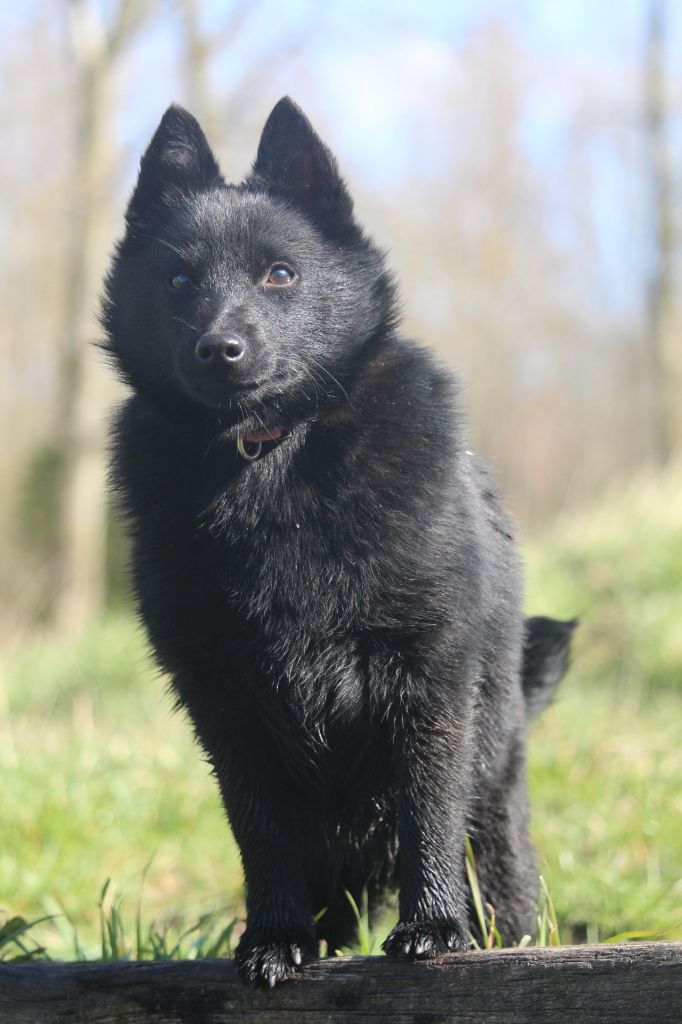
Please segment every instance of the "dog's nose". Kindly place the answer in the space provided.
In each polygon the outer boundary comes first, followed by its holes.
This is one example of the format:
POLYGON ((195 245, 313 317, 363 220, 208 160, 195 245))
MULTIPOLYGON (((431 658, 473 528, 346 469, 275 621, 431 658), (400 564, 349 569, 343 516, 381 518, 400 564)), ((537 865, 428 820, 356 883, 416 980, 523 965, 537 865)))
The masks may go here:
POLYGON ((230 334, 205 334, 199 340, 195 348, 195 358, 202 364, 216 364, 222 362, 232 365, 242 359, 245 353, 245 343, 239 336, 230 334))

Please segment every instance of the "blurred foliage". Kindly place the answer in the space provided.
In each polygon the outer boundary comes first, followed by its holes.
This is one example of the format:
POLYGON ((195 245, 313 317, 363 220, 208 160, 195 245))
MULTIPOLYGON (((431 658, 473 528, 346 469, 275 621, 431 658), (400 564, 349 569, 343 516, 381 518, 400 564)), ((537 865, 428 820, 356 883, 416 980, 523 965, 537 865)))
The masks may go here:
POLYGON ((105 591, 106 605, 109 610, 121 610, 132 607, 132 594, 131 590, 132 582, 129 570, 130 542, 122 517, 109 506, 107 517, 106 554, 105 577, 105 591))
MULTIPOLYGON (((38 610, 34 617, 34 624, 50 621, 55 586, 54 571, 60 552, 60 523, 62 514, 64 465, 63 454, 56 445, 48 442, 37 448, 29 460, 19 491, 15 513, 11 520, 17 548, 22 560, 25 574, 30 566, 41 595, 33 601, 38 610)), ((105 598, 108 609, 131 606, 131 585, 127 567, 130 544, 121 516, 108 506, 106 519, 105 568, 105 598)))
POLYGON ((57 554, 59 539, 60 506, 63 480, 63 457, 59 449, 50 442, 40 445, 29 460, 20 490, 16 518, 17 533, 21 541, 36 554, 44 558, 52 558, 57 554))
MULTIPOLYGON (((10 588, 13 604, 19 596, 18 605, 22 604, 21 598, 22 584, 29 580, 30 599, 27 603, 33 625, 44 624, 50 620, 53 609, 57 569, 60 552, 65 463, 63 453, 55 443, 47 441, 38 445, 27 460, 20 483, 13 513, 9 519, 8 537, 13 545, 13 557, 7 560, 5 570, 0 576, 0 596, 7 597, 2 591, 10 588)), ((6 623, 0 619, 0 629, 7 629, 6 623)))
POLYGON ((661 474, 641 475, 627 483, 612 487, 590 511, 564 518, 538 541, 527 545, 528 602, 531 613, 550 609, 553 615, 582 619, 575 641, 576 674, 587 684, 599 689, 612 684, 621 695, 637 693, 644 699, 653 692, 669 687, 682 692, 682 468, 677 463, 661 474))
POLYGON ((682 466, 676 464, 661 474, 643 475, 623 486, 612 486, 593 509, 562 519, 553 530, 527 546, 528 610, 581 619, 576 635, 572 670, 560 689, 556 705, 540 719, 533 733, 530 759, 536 833, 564 933, 577 939, 605 937, 616 932, 649 928, 682 934, 682 665, 682 466))

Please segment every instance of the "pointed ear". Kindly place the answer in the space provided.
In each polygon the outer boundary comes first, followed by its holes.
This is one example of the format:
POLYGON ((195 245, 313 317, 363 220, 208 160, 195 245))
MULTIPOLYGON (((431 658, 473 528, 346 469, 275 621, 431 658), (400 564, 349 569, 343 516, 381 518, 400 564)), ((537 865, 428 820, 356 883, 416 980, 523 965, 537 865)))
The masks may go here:
POLYGON ((128 220, 144 219, 145 214, 153 207, 161 203, 170 201, 180 193, 208 188, 221 178, 219 168, 205 136, 198 122, 188 111, 177 105, 172 105, 166 111, 141 161, 139 176, 126 215, 128 220))
POLYGON ((264 127, 260 141, 257 156, 249 182, 253 185, 263 184, 291 199, 315 219, 338 221, 352 221, 352 201, 340 175, 335 157, 320 139, 302 110, 288 97, 284 97, 274 107, 264 127))

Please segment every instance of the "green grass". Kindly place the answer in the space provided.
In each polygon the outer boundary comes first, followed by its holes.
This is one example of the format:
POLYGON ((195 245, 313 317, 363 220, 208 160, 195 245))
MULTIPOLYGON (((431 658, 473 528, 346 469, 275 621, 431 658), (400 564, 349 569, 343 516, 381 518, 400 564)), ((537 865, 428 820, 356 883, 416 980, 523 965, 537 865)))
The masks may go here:
POLYGON ((572 669, 560 688, 556 703, 538 721, 531 738, 530 771, 534 813, 534 831, 564 939, 597 939, 632 931, 682 938, 682 571, 682 467, 673 467, 663 476, 641 478, 602 497, 597 507, 559 523, 551 533, 526 547, 529 612, 581 617, 572 669))
POLYGON ((605 691, 612 686, 617 697, 641 696, 648 699, 662 691, 673 690, 682 694, 682 479, 682 464, 661 475, 639 478, 622 487, 614 487, 593 508, 558 523, 555 529, 535 542, 526 544, 528 611, 582 619, 576 639, 576 678, 584 685, 605 691))
MULTIPOLYGON (((0 715, 0 772, 4 781, 0 813, 0 908, 29 920, 50 913, 61 913, 74 926, 87 956, 97 956, 100 943, 96 896, 106 878, 112 878, 111 898, 123 893, 124 905, 135 907, 142 898, 145 915, 160 927, 181 929, 207 912, 221 909, 226 921, 239 914, 242 896, 238 853, 225 822, 217 791, 185 720, 173 712, 163 684, 149 664, 140 635, 129 618, 116 617, 102 623, 72 649, 47 642, 34 644, 18 653, 5 674, 7 713, 0 715)), ((75 952, 55 924, 46 930, 47 947, 69 957, 75 952)))
MULTIPOLYGON (((238 932, 243 909, 239 856, 224 819, 216 788, 184 719, 173 712, 163 684, 147 660, 141 636, 128 616, 110 615, 74 645, 35 639, 5 657, 0 678, 0 958, 46 955, 69 958, 194 956, 211 950, 228 951, 238 932), (99 901, 105 879, 112 879, 99 901)), ((534 833, 551 901, 543 897, 535 942, 599 940, 630 932, 682 939, 682 473, 673 471, 661 479, 640 481, 526 546, 529 612, 581 617, 574 663, 554 705, 539 718, 531 736, 530 765, 534 833)), ((363 931, 362 948, 376 949, 380 937, 363 931)))

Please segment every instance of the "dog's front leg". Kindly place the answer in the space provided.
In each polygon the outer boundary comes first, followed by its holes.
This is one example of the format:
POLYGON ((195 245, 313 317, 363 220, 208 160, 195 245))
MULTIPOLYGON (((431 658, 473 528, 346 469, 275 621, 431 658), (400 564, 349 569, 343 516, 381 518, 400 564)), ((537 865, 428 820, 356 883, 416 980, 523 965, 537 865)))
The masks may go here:
POLYGON ((223 799, 235 838, 239 846, 245 874, 247 926, 237 946, 235 957, 240 976, 246 981, 273 985, 292 976, 302 962, 317 955, 317 944, 310 906, 310 899, 303 873, 295 823, 287 812, 292 806, 281 789, 285 784, 282 770, 277 773, 264 750, 248 750, 240 744, 217 768, 223 799))
POLYGON ((419 700, 407 701, 397 733, 396 773, 399 801, 399 834, 400 884, 399 921, 384 943, 386 954, 410 959, 427 958, 449 951, 465 949, 468 943, 467 904, 464 871, 464 838, 471 763, 469 713, 466 698, 457 707, 457 702, 425 701, 422 695, 419 700))

